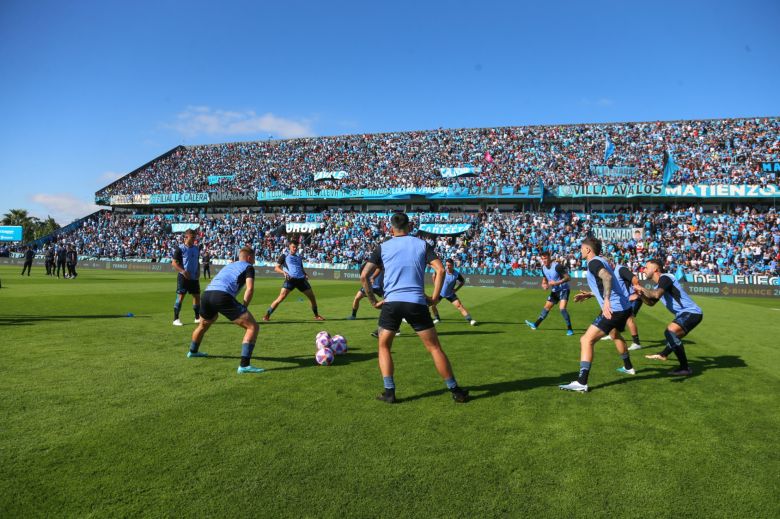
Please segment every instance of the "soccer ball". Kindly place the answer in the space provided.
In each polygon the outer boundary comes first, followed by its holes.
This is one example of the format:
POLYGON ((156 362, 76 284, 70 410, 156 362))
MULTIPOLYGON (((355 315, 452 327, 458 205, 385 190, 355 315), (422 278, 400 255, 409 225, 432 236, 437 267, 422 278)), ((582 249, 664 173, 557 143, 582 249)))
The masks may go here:
POLYGON ((336 355, 342 355, 346 353, 348 348, 347 347, 347 341, 343 336, 339 335, 334 335, 331 340, 331 345, 330 347, 336 355))
POLYGON ((331 365, 334 360, 334 356, 333 352, 330 348, 324 347, 326 348, 318 349, 318 350, 315 356, 316 361, 319 365, 326 366, 331 365))
POLYGON ((331 338, 327 331, 322 331, 317 334, 315 341, 315 344, 318 350, 325 348, 330 348, 331 344, 331 338))

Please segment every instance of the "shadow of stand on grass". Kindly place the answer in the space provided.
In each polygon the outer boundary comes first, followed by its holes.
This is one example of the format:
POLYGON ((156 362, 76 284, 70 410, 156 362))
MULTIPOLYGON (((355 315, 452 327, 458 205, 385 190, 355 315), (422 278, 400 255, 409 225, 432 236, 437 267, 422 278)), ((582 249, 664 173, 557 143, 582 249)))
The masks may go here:
MULTIPOLYGON (((261 362, 273 362, 293 364, 289 366, 265 368, 266 371, 281 371, 320 366, 315 362, 314 353, 310 355, 303 355, 280 357, 272 357, 256 355, 252 356, 252 361, 257 363, 262 368, 261 362)), ((351 364, 377 359, 377 353, 359 353, 355 349, 349 351, 344 355, 337 356, 333 364, 328 367, 335 368, 351 364)), ((225 359, 240 360, 240 355, 213 355, 209 354, 205 359, 225 359)))

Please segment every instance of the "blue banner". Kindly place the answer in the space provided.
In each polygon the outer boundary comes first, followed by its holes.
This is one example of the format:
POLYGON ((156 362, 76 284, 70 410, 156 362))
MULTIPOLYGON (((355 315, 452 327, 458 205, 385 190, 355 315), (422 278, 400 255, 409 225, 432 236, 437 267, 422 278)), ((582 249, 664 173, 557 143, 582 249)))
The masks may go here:
POLYGON ((767 173, 765 172, 769 172, 780 173, 780 161, 775 161, 771 162, 761 162, 761 171, 767 173))
POLYGON ((341 170, 339 171, 323 171, 314 173, 313 177, 315 181, 333 179, 337 180, 341 180, 347 177, 348 175, 347 171, 341 170))
POLYGON ((474 186, 468 187, 451 186, 447 187, 407 188, 359 189, 335 189, 269 190, 257 192, 257 201, 293 200, 304 199, 349 199, 372 200, 408 200, 414 197, 422 197, 428 199, 497 199, 516 199, 539 198, 541 190, 536 186, 531 187, 527 186, 518 187, 510 186, 474 186))
POLYGON ((605 164, 609 159, 615 152, 615 148, 614 143, 612 143, 610 139, 608 133, 606 136, 605 148, 604 159, 605 164))
POLYGON ((23 230, 22 226, 0 226, 0 242, 22 241, 23 237, 23 230))
POLYGON ((207 178, 209 186, 210 185, 215 185, 220 183, 223 179, 228 180, 233 180, 235 176, 233 175, 209 175, 207 178))
POLYGON ((467 223, 451 224, 445 224, 425 223, 418 226, 418 230, 429 234, 442 235, 455 235, 460 234, 469 230, 472 225, 467 223))
POLYGON ((555 193, 558 198, 610 198, 656 197, 677 198, 780 198, 780 187, 775 184, 769 184, 765 186, 751 185, 701 184, 667 185, 622 184, 618 185, 577 185, 559 186, 555 193))
POLYGON ((209 201, 209 193, 170 193, 168 194, 154 194, 150 195, 148 204, 153 205, 182 204, 207 204, 209 201))
POLYGON ((438 169, 442 178, 453 178, 463 176, 474 176, 482 171, 482 166, 474 166, 469 165, 461 167, 442 167, 438 169))

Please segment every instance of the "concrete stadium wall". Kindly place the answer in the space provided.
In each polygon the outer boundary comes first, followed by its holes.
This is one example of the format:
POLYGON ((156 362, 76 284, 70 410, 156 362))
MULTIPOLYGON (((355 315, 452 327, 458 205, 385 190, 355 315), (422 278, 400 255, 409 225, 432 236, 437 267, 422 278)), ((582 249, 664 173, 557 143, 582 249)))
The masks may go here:
MULTIPOLYGON (((692 295, 739 297, 780 297, 780 286, 741 285, 718 283, 685 283, 686 290, 692 295)), ((83 260, 78 263, 77 269, 91 269, 125 271, 173 273, 173 267, 168 263, 130 262, 83 260)), ((508 288, 522 288, 531 289, 540 288, 540 277, 520 277, 477 275, 464 275, 467 285, 485 287, 508 288)), ((338 280, 359 282, 359 270, 317 269, 307 268, 311 280, 338 280)), ((281 279, 272 267, 255 267, 258 277, 281 279)), ((588 290, 586 280, 574 278, 570 283, 572 290, 588 290)), ((23 260, 18 258, 0 258, 0 265, 23 266, 23 260)), ((37 258, 32 265, 37 269, 44 269, 44 262, 37 258)), ((212 276, 223 267, 212 264, 212 276)), ((430 277, 426 275, 426 281, 430 282, 430 277)))

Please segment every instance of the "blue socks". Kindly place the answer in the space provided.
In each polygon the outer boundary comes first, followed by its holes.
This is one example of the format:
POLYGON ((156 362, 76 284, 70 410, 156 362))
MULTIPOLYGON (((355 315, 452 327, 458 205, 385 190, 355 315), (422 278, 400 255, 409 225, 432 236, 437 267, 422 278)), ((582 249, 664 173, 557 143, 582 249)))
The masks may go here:
POLYGON ((633 369, 633 366, 631 361, 629 352, 628 352, 621 354, 621 360, 622 358, 624 364, 624 368, 627 370, 633 369))
POLYGON ((383 377, 384 388, 387 390, 395 390, 394 377, 392 376, 385 376, 387 377, 383 377))
POLYGON ((571 323, 570 316, 567 310, 568 309, 561 309, 561 314, 567 326, 567 330, 572 328, 571 323))
POLYGON ((199 306, 194 304, 193 304, 192 308, 193 308, 195 319, 199 319, 200 316, 199 311, 199 306))
POLYGON ((198 352, 199 346, 199 344, 194 341, 192 341, 189 350, 190 352, 194 353, 198 352))
POLYGON ((271 316, 274 311, 275 310, 271 307, 270 306, 267 310, 266 314, 267 316, 271 316))
POLYGON ((547 316, 549 313, 549 311, 545 308, 543 308, 540 314, 539 318, 539 322, 543 321, 547 316))
POLYGON ((669 330, 665 330, 665 335, 668 345, 666 349, 672 349, 679 360, 681 369, 688 369, 689 367, 686 353, 681 340, 674 333, 669 330))
POLYGON ((472 316, 469 314, 468 314, 465 316, 465 320, 468 322, 470 322, 472 320, 472 316))
POLYGON ((179 315, 181 307, 181 303, 179 302, 175 302, 174 307, 174 319, 177 320, 179 319, 179 315))
POLYGON ((241 357, 240 366, 243 367, 249 366, 251 358, 255 344, 253 343, 242 343, 242 350, 241 357))
POLYGON ((455 378, 453 376, 452 378, 446 379, 445 382, 447 388, 451 390, 457 387, 457 383, 455 378))
POLYGON ((577 380, 580 384, 587 385, 588 381, 589 372, 591 368, 591 362, 581 361, 580 364, 580 368, 578 378, 577 380))

